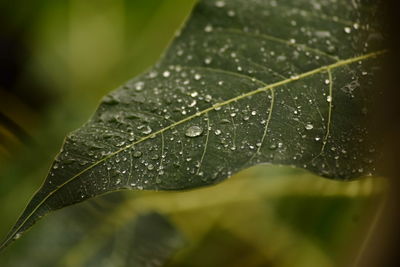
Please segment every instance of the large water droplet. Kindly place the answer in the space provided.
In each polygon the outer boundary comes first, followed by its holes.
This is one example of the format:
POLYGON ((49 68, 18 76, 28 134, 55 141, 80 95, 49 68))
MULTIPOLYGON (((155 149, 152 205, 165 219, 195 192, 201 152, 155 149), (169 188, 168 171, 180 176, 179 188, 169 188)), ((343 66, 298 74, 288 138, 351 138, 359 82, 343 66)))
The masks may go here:
POLYGON ((190 127, 186 130, 185 135, 188 137, 196 137, 201 135, 203 131, 204 130, 200 127, 195 125, 190 127))

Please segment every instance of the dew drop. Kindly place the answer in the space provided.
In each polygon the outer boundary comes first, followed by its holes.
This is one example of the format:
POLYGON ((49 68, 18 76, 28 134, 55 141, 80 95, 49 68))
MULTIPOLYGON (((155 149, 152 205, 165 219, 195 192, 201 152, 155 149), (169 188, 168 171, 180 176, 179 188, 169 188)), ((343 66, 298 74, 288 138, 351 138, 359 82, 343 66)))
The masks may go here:
POLYGON ((209 24, 207 25, 206 26, 204 29, 205 32, 212 32, 213 30, 213 29, 212 25, 209 24))
POLYGON ((156 78, 158 74, 156 71, 152 71, 149 73, 149 77, 152 78, 156 78))
POLYGON ((212 62, 212 58, 208 57, 206 59, 205 57, 204 63, 208 65, 212 62))
POLYGON ((197 137, 201 135, 203 131, 204 130, 200 127, 195 125, 190 127, 186 130, 185 135, 188 137, 197 137))
POLYGON ((225 2, 223 1, 216 1, 215 4, 215 6, 221 8, 225 6, 225 2))
POLYGON ((329 83, 330 85, 330 80, 328 79, 327 79, 323 82, 328 85, 329 83))
POLYGON ((196 102, 198 101, 194 100, 187 106, 192 107, 193 107, 198 103, 196 102))
POLYGON ((277 145, 275 144, 271 144, 269 147, 270 150, 276 150, 277 149, 277 145))
POLYGON ((170 76, 170 72, 168 71, 164 71, 163 73, 163 77, 168 78, 170 76))
POLYGON ((140 91, 143 90, 144 84, 144 82, 139 82, 135 84, 135 87, 136 91, 140 91))
POLYGON ((327 96, 327 102, 332 102, 332 96, 327 96))
POLYGON ((204 100, 209 103, 212 99, 212 96, 210 95, 206 95, 204 100))
POLYGON ((235 11, 231 10, 230 9, 227 13, 229 17, 234 17, 235 15, 235 11))
POLYGON ((218 136, 219 135, 222 133, 221 130, 217 129, 217 131, 216 129, 214 133, 216 133, 214 134, 218 136))
POLYGON ((200 74, 195 74, 194 77, 195 80, 200 80, 202 78, 200 74))
POLYGON ((349 27, 344 27, 344 32, 348 34, 351 33, 351 28, 349 27))
POLYGON ((144 126, 140 128, 143 129, 142 133, 145 134, 149 134, 153 131, 152 130, 149 126, 144 126))
POLYGON ((133 157, 138 158, 142 156, 142 152, 138 151, 136 151, 133 153, 133 157))
POLYGON ((14 240, 16 240, 20 238, 21 237, 21 233, 17 233, 14 238, 14 240))
POLYGON ((154 169, 154 165, 150 164, 147 166, 148 171, 149 170, 153 170, 154 169))
POLYGON ((305 125, 305 129, 308 130, 314 129, 313 128, 314 126, 310 123, 309 123, 305 125))

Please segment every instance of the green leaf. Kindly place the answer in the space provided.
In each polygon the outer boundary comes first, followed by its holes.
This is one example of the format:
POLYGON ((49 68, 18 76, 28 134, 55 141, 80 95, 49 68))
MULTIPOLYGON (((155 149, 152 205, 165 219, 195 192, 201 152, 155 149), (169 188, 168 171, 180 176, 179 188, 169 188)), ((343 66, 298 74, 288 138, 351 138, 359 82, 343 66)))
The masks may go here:
POLYGON ((57 157, 44 184, 32 199, 1 247, 5 246, 49 212, 102 194, 121 189, 180 190, 215 184, 245 168, 262 163, 282 164, 303 168, 323 176, 346 180, 374 172, 375 147, 368 133, 368 123, 372 116, 371 107, 374 97, 379 93, 376 78, 381 66, 377 58, 385 53, 379 31, 379 18, 375 15, 378 6, 342 0, 333 2, 291 0, 282 5, 274 1, 239 0, 225 1, 202 0, 196 7, 186 25, 161 60, 151 69, 105 97, 93 117, 84 125, 66 138, 62 151, 57 157))
POLYGON ((165 263, 177 250, 182 248, 184 244, 184 239, 182 235, 168 220, 158 213, 151 213, 139 216, 135 222, 126 225, 120 228, 117 233, 104 243, 101 249, 94 255, 85 262, 84 266, 163 266, 165 263))

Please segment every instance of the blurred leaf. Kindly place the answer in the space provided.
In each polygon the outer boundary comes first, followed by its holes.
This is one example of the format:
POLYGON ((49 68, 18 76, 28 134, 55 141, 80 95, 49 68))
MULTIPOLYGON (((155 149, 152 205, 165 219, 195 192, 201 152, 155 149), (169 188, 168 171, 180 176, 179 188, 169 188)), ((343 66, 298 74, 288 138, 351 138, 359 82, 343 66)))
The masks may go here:
POLYGON ((297 166, 331 178, 349 179, 374 172, 374 147, 368 135, 367 123, 372 117, 367 115, 377 89, 374 79, 380 69, 376 58, 384 53, 378 33, 379 21, 373 17, 376 6, 349 5, 345 0, 333 4, 292 1, 283 6, 270 2, 236 0, 230 2, 203 0, 197 6, 187 24, 160 62, 155 67, 105 97, 95 115, 83 127, 69 135, 44 184, 28 205, 2 246, 6 246, 48 212, 112 191, 126 189, 179 190, 214 184, 243 169, 261 163, 271 163, 297 166), (368 21, 368 27, 363 24, 368 21))
MULTIPOLYGON (((147 266, 151 267, 156 266, 164 266, 166 261, 179 249, 183 247, 184 243, 184 239, 180 232, 161 215, 157 213, 152 213, 139 216, 134 223, 130 223, 121 228, 113 235, 111 239, 102 243, 103 247, 94 255, 85 262, 84 266, 147 266)), ((75 266, 70 263, 69 266, 75 266)))
MULTIPOLYGON (((105 253, 110 243, 119 244, 129 237, 138 218, 142 215, 153 211, 163 215, 185 236, 186 247, 169 263, 173 266, 225 266, 218 264, 237 262, 238 266, 246 260, 248 266, 261 266, 256 264, 272 262, 274 266, 285 266, 294 261, 300 266, 308 266, 313 263, 321 263, 317 266, 329 266, 324 263, 336 262, 353 244, 357 244, 363 225, 367 220, 365 215, 370 209, 378 194, 383 193, 384 179, 367 178, 347 183, 324 179, 301 170, 274 166, 259 166, 245 171, 216 186, 184 192, 150 192, 144 191, 132 192, 128 191, 105 195, 65 209, 44 220, 21 240, 3 252, 0 258, 0 265, 13 267, 32 266, 87 266, 88 262, 98 262, 112 254, 105 253), (324 234, 320 227, 312 227, 325 220, 336 221, 335 225, 329 224, 330 235, 324 234), (298 210, 307 212, 308 216, 296 216, 298 210), (240 259, 236 258, 236 249, 243 249, 240 259), (313 206, 306 200, 314 199, 313 206), (328 212, 332 215, 322 219, 328 212)), ((124 250, 140 250, 140 246, 122 246, 121 253, 117 250, 108 262, 116 263, 126 260, 124 250)), ((156 223, 152 231, 156 233, 163 224, 156 223)), ((152 243, 156 249, 159 243, 152 243)), ((147 220, 149 227, 154 224, 147 220)))

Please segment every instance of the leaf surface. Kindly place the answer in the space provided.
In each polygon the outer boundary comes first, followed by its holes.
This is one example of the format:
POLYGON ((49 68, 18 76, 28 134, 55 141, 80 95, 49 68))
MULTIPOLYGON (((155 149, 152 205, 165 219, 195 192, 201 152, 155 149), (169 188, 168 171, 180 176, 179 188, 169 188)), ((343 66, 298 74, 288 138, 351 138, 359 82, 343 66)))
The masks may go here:
POLYGON ((122 189, 169 190, 180 190, 215 184, 245 168, 262 163, 282 164, 303 168, 323 176, 344 180, 374 173, 375 148, 368 133, 368 123, 372 116, 370 107, 378 91, 376 77, 380 69, 379 59, 385 52, 375 5, 362 5, 357 1, 322 1, 289 0, 282 5, 276 1, 243 0, 221 1, 203 0, 197 5, 182 31, 177 36, 163 57, 154 67, 104 97, 97 111, 87 123, 68 136, 44 183, 28 205, 2 246, 7 245, 42 217, 51 211, 109 192, 122 189))

